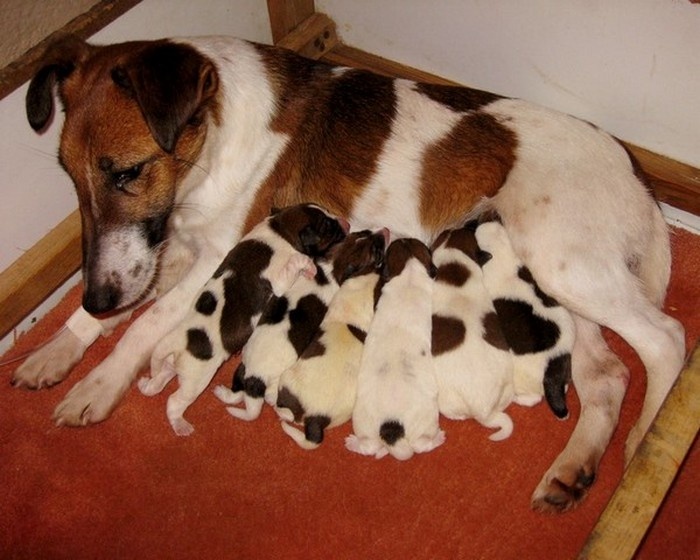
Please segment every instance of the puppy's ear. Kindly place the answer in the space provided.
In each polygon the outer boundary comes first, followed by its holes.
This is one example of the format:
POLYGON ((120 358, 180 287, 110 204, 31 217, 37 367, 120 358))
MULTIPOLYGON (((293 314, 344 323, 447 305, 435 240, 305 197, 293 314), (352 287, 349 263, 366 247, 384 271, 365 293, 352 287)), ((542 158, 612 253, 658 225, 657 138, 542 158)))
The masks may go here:
POLYGON ((307 225, 300 231, 299 236, 300 241, 303 248, 303 252, 309 255, 315 255, 321 240, 318 232, 312 227, 307 225))
POLYGON ((482 267, 488 262, 492 259, 492 253, 479 249, 476 253, 476 261, 479 266, 482 267))
POLYGON ((273 216, 277 214, 282 210, 278 207, 272 206, 270 212, 270 216, 273 216))
POLYGON ((203 112, 218 91, 219 83, 217 71, 212 63, 190 46, 163 41, 154 43, 136 54, 124 64, 114 68, 111 73, 114 83, 135 99, 155 140, 164 151, 172 153, 183 129, 189 124, 197 124, 203 117, 203 112))
POLYGON ((77 65, 85 59, 90 49, 88 44, 74 36, 69 36, 56 43, 52 44, 47 50, 43 57, 42 66, 30 82, 25 101, 26 114, 30 125, 36 132, 46 128, 54 112, 54 85, 61 82, 73 72, 77 65))
POLYGON ((437 268, 434 263, 431 262, 429 268, 428 272, 431 279, 435 279, 437 275, 437 268))

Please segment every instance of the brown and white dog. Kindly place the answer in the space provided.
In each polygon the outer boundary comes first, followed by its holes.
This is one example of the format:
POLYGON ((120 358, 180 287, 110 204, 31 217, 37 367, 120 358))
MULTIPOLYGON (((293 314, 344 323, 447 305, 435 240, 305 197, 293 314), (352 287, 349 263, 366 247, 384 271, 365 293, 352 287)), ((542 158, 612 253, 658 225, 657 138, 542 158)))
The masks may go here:
POLYGON ((628 438, 627 459, 636 448, 682 366, 685 353, 683 326, 660 311, 670 274, 670 250, 666 223, 629 155, 616 139, 584 121, 522 101, 471 89, 414 83, 303 59, 290 52, 229 38, 213 37, 94 46, 74 39, 51 46, 29 88, 26 107, 30 124, 39 131, 51 121, 55 82, 65 111, 58 160, 75 182, 83 224, 84 303, 57 337, 30 357, 14 374, 14 385, 36 388, 61 382, 95 339, 128 316, 131 308, 157 295, 155 303, 131 325, 111 354, 71 390, 54 413, 58 425, 82 425, 106 419, 148 361, 155 344, 184 317, 194 296, 235 242, 268 214, 271 209, 311 200, 350 220, 357 229, 387 227, 397 236, 414 236, 428 243, 442 231, 459 225, 475 213, 476 203, 499 212, 515 250, 543 289, 573 313, 577 333, 571 374, 583 408, 573 435, 534 492, 533 507, 553 511, 567 510, 583 498, 616 426, 629 371, 609 349, 600 332, 600 324, 615 330, 637 351, 647 370, 647 392, 640 418, 628 438))
POLYGON ((346 446, 350 451, 379 458, 389 454, 400 460, 407 460, 417 453, 429 452, 445 441, 445 435, 439 425, 438 388, 433 369, 434 364, 431 352, 433 279, 435 270, 428 247, 417 239, 402 238, 393 241, 387 250, 380 284, 381 290, 364 347, 357 380, 357 397, 352 413, 353 434, 346 438, 346 446))
POLYGON ((302 274, 312 278, 317 272, 313 258, 322 255, 344 238, 349 227, 317 206, 308 203, 278 210, 253 228, 226 256, 209 281, 203 286, 185 318, 156 345, 151 360, 151 377, 140 378, 138 385, 143 394, 152 395, 160 392, 173 377, 178 376, 179 387, 167 400, 167 417, 177 435, 190 435, 194 429, 183 417, 184 412, 195 401, 208 385, 221 364, 232 355, 240 352, 250 337, 266 306, 272 297, 285 294, 302 274))

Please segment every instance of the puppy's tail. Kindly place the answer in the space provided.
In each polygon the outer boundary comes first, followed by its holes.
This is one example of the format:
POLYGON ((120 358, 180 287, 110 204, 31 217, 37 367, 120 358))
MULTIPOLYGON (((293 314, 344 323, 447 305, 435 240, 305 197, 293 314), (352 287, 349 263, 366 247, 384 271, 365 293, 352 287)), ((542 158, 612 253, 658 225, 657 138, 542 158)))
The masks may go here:
POLYGON ((566 392, 567 386, 571 378, 571 356, 568 352, 549 360, 544 375, 543 382, 545 397, 550 408, 558 419, 566 419, 568 416, 568 409, 566 403, 566 392))
POLYGON ((509 415, 504 412, 498 412, 493 414, 483 421, 479 422, 487 428, 497 428, 499 430, 489 435, 489 439, 493 441, 499 441, 509 438, 513 431, 513 422, 509 415))

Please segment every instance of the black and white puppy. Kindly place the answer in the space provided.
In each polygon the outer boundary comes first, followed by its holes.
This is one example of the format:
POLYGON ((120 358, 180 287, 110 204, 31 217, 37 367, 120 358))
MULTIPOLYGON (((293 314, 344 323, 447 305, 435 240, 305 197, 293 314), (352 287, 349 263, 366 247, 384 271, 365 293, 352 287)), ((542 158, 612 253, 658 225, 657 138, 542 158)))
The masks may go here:
POLYGON ((215 393, 220 400, 228 405, 227 410, 235 417, 246 420, 254 420, 259 416, 264 402, 274 406, 277 400, 279 378, 283 371, 292 366, 316 335, 331 300, 344 280, 366 267, 369 260, 383 257, 383 245, 379 256, 371 243, 371 231, 351 233, 344 240, 330 248, 325 255, 314 260, 318 271, 313 278, 300 277, 283 296, 273 296, 251 336, 242 351, 241 362, 234 375, 231 389, 221 385, 215 388, 215 393), (243 407, 235 406, 244 403, 243 407))
MULTIPOLYGON (((480 264, 480 254, 473 228, 464 227, 443 232, 433 245, 432 256, 437 272, 433 288, 432 349, 434 368, 438 389, 438 404, 440 412, 446 417, 459 420, 473 418, 486 427, 499 430, 490 435, 489 439, 496 441, 509 437, 513 429, 512 420, 505 410, 514 399, 513 362, 494 307, 484 285, 480 264)), ((532 402, 538 402, 542 397, 536 396, 532 402)))
POLYGON ((351 418, 356 396, 357 377, 365 338, 374 314, 375 291, 389 238, 389 231, 385 229, 373 233, 368 230, 349 235, 342 246, 352 245, 352 256, 338 280, 342 285, 331 301, 326 315, 313 341, 294 364, 281 375, 276 410, 282 419, 282 428, 297 444, 306 449, 315 449, 323 441, 325 429, 340 425, 351 418), (303 431, 292 425, 291 422, 303 424, 303 431))
POLYGON ((433 279, 435 272, 429 249, 417 239, 402 238, 392 242, 387 251, 383 268, 381 292, 366 340, 358 377, 357 398, 352 416, 354 434, 346 438, 346 447, 351 451, 380 458, 389 453, 399 460, 409 459, 416 452, 427 452, 442 444, 446 436, 439 426, 438 393, 431 354, 432 302, 433 279))
POLYGON ((567 418, 566 390, 571 377, 571 356, 575 335, 575 325, 570 313, 540 289, 529 270, 515 254, 506 231, 499 220, 495 219, 478 225, 475 234, 480 250, 488 254, 482 266, 484 284, 493 302, 506 340, 512 352, 514 364, 514 388, 516 396, 544 395, 549 406, 558 418, 567 418))
POLYGON ((158 394, 172 377, 178 376, 180 386, 168 399, 167 414, 170 423, 177 435, 189 435, 194 429, 183 417, 184 412, 206 388, 218 368, 230 355, 240 352, 252 333, 266 305, 273 295, 281 295, 288 290, 300 274, 316 275, 316 268, 311 257, 325 253, 329 247, 344 238, 348 229, 348 224, 315 205, 306 204, 289 207, 276 212, 255 227, 230 251, 212 277, 196 296, 194 305, 183 321, 156 346, 151 363, 151 378, 139 379, 139 388, 146 395, 158 394))

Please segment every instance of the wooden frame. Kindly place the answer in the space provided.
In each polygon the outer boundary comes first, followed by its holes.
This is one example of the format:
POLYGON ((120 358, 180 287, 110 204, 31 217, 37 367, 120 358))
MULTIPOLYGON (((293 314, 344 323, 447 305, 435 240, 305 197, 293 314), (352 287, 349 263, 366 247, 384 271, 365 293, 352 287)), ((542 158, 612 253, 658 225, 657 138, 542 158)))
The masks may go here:
MULTIPOLYGON (((580 558, 592 558, 622 560, 632 557, 648 529, 700 427, 700 347, 695 349, 688 367, 682 372, 609 503, 581 552, 580 558)), ((4 336, 24 317, 80 267, 80 219, 76 210, 0 275, 0 335, 4 336)), ((276 43, 314 58, 321 58, 333 63, 366 68, 388 75, 439 83, 451 83, 434 75, 407 67, 344 45, 338 41, 334 23, 327 16, 315 12, 313 0, 267 0, 273 38, 276 43)), ((653 182, 655 193, 660 200, 700 216, 700 170, 634 145, 627 144, 653 182)), ((88 35, 135 4, 139 0, 112 0, 101 2, 79 27, 79 34, 88 35)), ((39 53, 33 49, 8 78, 5 68, 0 74, 0 95, 25 80, 35 71, 39 53)))

